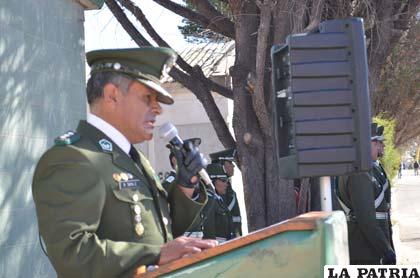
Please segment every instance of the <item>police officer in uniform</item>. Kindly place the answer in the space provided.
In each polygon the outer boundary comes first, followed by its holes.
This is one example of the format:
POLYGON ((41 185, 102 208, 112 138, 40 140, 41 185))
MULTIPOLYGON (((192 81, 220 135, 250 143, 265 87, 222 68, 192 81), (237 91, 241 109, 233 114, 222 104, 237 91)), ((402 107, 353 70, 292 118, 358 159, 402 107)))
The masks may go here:
POLYGON ((228 186, 228 176, 223 167, 220 163, 212 163, 207 166, 207 172, 215 188, 215 191, 209 188, 207 192, 209 200, 202 212, 202 219, 204 219, 203 227, 203 234, 204 238, 216 239, 220 242, 223 242, 232 239, 236 237, 232 220, 231 212, 224 203, 223 198, 226 194, 228 186))
POLYGON ((47 250, 48 256, 59 277, 132 277, 135 272, 147 266, 160 265, 216 245, 217 241, 180 237, 198 215, 207 199, 204 188, 198 186, 197 172, 206 165, 197 148, 191 144, 184 145, 183 150, 175 153, 178 166, 177 183, 168 193, 164 190, 147 159, 132 146, 152 138, 156 117, 163 112, 159 103, 172 104, 174 99, 158 83, 163 71, 171 69, 176 57, 175 52, 168 48, 144 48, 109 50, 98 50, 87 53, 87 61, 91 68, 91 76, 87 85, 87 97, 91 112, 87 115, 87 121, 80 121, 77 131, 64 134, 55 140, 55 145, 42 156, 34 173, 32 190, 35 203, 39 229, 47 250), (200 196, 193 196, 194 192, 200 196))
POLYGON ((234 164, 236 153, 236 149, 233 148, 222 151, 210 154, 210 157, 213 163, 220 163, 223 167, 225 171, 229 178, 228 183, 226 194, 223 195, 223 199, 227 208, 228 208, 232 217, 232 221, 233 223, 235 236, 242 236, 242 229, 241 216, 240 212, 239 205, 236 194, 231 184, 231 178, 234 174, 234 164))
MULTIPOLYGON (((170 187, 176 180, 176 178, 177 164, 175 155, 173 151, 170 151, 169 156, 169 161, 172 169, 170 171, 167 177, 163 180, 162 185, 163 186, 165 190, 169 192, 170 187)), ((199 138, 192 138, 184 140, 185 144, 187 142, 191 142, 194 146, 198 147, 201 143, 201 139, 199 138)), ((171 150, 172 150, 172 146, 169 144, 167 144, 166 147, 171 150)))
MULTIPOLYGON (((393 247, 389 226, 390 213, 390 200, 385 196, 389 196, 390 186, 388 182, 384 179, 379 179, 374 164, 371 171, 348 176, 339 177, 337 192, 337 196, 340 204, 347 218, 349 242, 350 260, 350 264, 369 264, 373 265, 384 264, 396 264, 396 258, 395 251, 393 247)), ((373 123, 371 127, 371 150, 372 164, 376 163, 380 149, 379 141, 382 137, 378 135, 377 123, 373 123)))
MULTIPOLYGON (((373 162, 373 173, 377 180, 382 184, 388 184, 390 189, 385 191, 384 197, 389 204, 390 209, 389 210, 390 212, 391 208, 391 184, 383 167, 379 159, 373 162)), ((377 140, 379 147, 378 154, 378 158, 379 158, 383 157, 385 149, 385 145, 384 140, 385 142, 384 131, 384 126, 378 126, 377 131, 377 140)), ((394 250, 395 250, 393 242, 391 217, 388 217, 388 227, 390 235, 390 238, 391 244, 394 250)))

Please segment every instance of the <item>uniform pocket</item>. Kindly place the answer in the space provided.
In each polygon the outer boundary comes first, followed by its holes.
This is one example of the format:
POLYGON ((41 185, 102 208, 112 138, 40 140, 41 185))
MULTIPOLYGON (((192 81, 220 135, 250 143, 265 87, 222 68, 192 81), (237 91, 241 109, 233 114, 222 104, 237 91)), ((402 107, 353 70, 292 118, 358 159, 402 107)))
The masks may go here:
POLYGON ((124 225, 130 233, 130 237, 136 240, 148 240, 148 238, 153 236, 153 233, 157 233, 156 227, 158 222, 154 207, 154 203, 153 198, 137 190, 127 189, 120 190, 118 189, 114 189, 113 194, 117 200, 117 203, 114 209, 119 208, 119 213, 116 215, 130 215, 130 217, 122 217, 121 221, 125 221, 124 225))

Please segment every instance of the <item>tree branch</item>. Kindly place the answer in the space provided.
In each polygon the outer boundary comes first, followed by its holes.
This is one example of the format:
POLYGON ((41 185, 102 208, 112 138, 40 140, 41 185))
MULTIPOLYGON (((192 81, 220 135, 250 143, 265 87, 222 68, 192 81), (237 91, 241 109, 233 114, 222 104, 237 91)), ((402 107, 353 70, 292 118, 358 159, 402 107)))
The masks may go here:
POLYGON ((307 6, 308 4, 306 0, 294 0, 293 3, 293 9, 292 14, 293 26, 292 33, 298 33, 302 32, 302 31, 307 24, 305 22, 307 18, 308 7, 307 6))
POLYGON ((396 29, 407 30, 409 27, 409 23, 411 18, 417 11, 417 7, 420 3, 420 0, 407 0, 405 3, 401 0, 401 5, 397 13, 396 14, 396 19, 394 25, 396 29))
POLYGON ((235 35, 234 32, 233 22, 231 25, 227 26, 220 24, 216 24, 210 20, 205 16, 195 12, 181 5, 175 3, 169 0, 152 0, 155 2, 169 10, 183 17, 187 18, 187 19, 200 25, 204 28, 209 29, 213 31, 221 34, 225 36, 233 39, 235 35))
POLYGON ((322 14, 324 3, 325 5, 325 0, 313 0, 308 24, 303 31, 304 32, 310 32, 317 28, 321 21, 322 14))
POLYGON ((150 42, 147 41, 141 34, 131 23, 127 17, 124 12, 120 7, 115 1, 116 0, 105 0, 105 2, 108 7, 117 19, 124 29, 132 38, 139 46, 151 46, 150 42))
MULTIPOLYGON (((141 9, 130 0, 116 0, 121 3, 123 7, 124 7, 131 12, 144 28, 150 36, 159 46, 171 48, 169 44, 158 34, 150 23, 145 16, 141 9)), ((233 95, 232 91, 225 87, 220 85, 206 77, 202 72, 198 72, 191 67, 181 56, 178 55, 177 64, 192 77, 196 77, 198 79, 207 86, 209 90, 216 92, 225 97, 232 99, 233 95)))
POLYGON ((267 43, 270 26, 272 15, 272 11, 274 7, 273 2, 269 3, 258 0, 256 3, 260 10, 260 23, 258 31, 258 35, 256 57, 256 85, 253 97, 252 96, 254 110, 258 119, 263 134, 267 137, 271 136, 271 122, 268 114, 268 110, 265 102, 265 98, 264 94, 265 90, 264 85, 266 70, 267 47, 267 43))
POLYGON ((214 7, 208 0, 192 0, 192 3, 199 13, 203 14, 206 18, 210 20, 210 24, 216 26, 216 28, 220 29, 224 29, 226 33, 228 33, 232 34, 232 38, 234 37, 234 33, 235 31, 233 22, 229 20, 226 16, 222 14, 217 10, 214 7))
POLYGON ((200 66, 194 66, 192 70, 192 71, 187 72, 189 73, 194 77, 198 78, 209 91, 212 91, 217 93, 227 98, 232 99, 233 99, 233 91, 213 81, 205 76, 200 66))
MULTIPOLYGON (((189 88, 191 92, 193 92, 203 105, 221 142, 227 147, 231 147, 235 146, 235 142, 223 118, 214 101, 214 98, 203 83, 182 72, 178 68, 173 67, 170 73, 174 79, 189 88)), ((124 12, 114 0, 106 0, 107 4, 111 6, 110 11, 111 10, 118 20, 122 19, 124 23, 124 28, 127 32, 137 43, 140 42, 139 46, 152 45, 146 40, 136 40, 135 38, 139 33, 132 23, 129 21, 124 12)), ((151 32, 157 40, 165 46, 169 46, 155 31, 139 8, 135 9, 136 6, 129 0, 117 0, 124 4, 137 14, 136 18, 143 24, 144 22, 151 32)), ((197 75, 195 71, 190 67, 193 72, 197 75)), ((140 34, 140 38, 144 38, 140 34)))
POLYGON ((206 87, 201 82, 197 81, 177 68, 174 67, 171 71, 171 75, 174 79, 182 84, 192 92, 193 92, 202 104, 212 124, 219 139, 225 148, 232 148, 236 146, 235 140, 229 131, 229 129, 216 104, 213 97, 206 87))

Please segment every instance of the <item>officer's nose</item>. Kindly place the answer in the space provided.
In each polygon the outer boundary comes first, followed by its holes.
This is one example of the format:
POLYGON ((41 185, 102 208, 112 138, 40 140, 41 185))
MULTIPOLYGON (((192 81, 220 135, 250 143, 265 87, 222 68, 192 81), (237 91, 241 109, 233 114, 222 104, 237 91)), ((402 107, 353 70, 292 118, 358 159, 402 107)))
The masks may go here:
POLYGON ((159 115, 161 114, 163 109, 162 108, 160 104, 157 100, 157 98, 153 98, 151 101, 151 110, 154 114, 159 115))

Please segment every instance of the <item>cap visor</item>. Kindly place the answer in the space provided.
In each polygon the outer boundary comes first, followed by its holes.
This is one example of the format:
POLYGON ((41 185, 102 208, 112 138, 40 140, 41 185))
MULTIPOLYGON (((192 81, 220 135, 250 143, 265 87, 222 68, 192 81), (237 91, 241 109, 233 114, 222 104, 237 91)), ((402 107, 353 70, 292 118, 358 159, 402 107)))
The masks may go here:
POLYGON ((156 91, 158 95, 157 100, 162 103, 165 104, 170 105, 174 103, 174 101, 172 97, 169 92, 167 92, 164 88, 152 81, 138 78, 136 80, 145 85, 156 91))
POLYGON ((377 140, 380 141, 385 141, 385 140, 384 136, 377 136, 377 140))
POLYGON ((373 136, 375 137, 371 137, 371 141, 384 141, 385 140, 384 136, 373 136))

